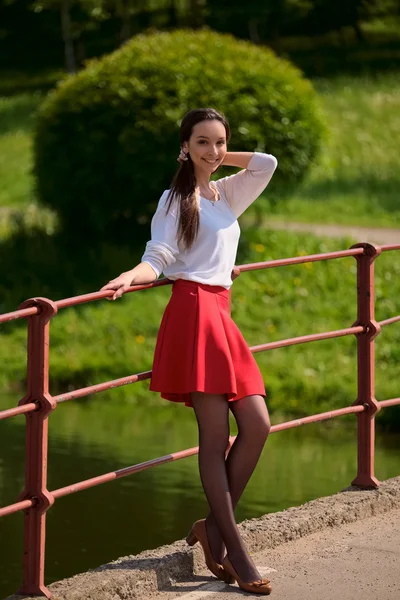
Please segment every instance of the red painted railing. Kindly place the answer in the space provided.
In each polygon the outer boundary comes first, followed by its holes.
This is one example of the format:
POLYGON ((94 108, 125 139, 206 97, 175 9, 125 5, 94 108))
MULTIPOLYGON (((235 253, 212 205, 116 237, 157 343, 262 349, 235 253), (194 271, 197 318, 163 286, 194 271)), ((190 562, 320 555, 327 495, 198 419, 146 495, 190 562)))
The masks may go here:
MULTIPOLYGON (((26 414, 26 454, 25 487, 17 502, 0 509, 0 517, 24 510, 24 537, 23 582, 18 594, 42 595, 51 598, 51 594, 44 583, 45 532, 47 511, 57 498, 156 466, 196 454, 198 446, 112 472, 51 491, 47 487, 48 418, 58 403, 150 378, 151 370, 95 385, 56 396, 51 395, 48 388, 49 368, 49 335, 50 321, 57 313, 59 309, 105 298, 112 295, 113 291, 103 291, 61 300, 56 302, 42 297, 32 298, 22 303, 19 310, 0 316, 0 323, 21 318, 28 318, 27 392, 16 407, 0 412, 0 420, 21 414, 26 414)), ((271 433, 356 412, 358 420, 358 472, 351 484, 364 488, 375 488, 380 485, 374 474, 374 454, 375 414, 383 407, 400 404, 400 397, 377 402, 374 395, 374 340, 382 327, 400 320, 400 316, 394 316, 378 323, 374 315, 374 261, 383 251, 400 250, 400 245, 379 246, 367 243, 358 243, 347 250, 243 265, 233 268, 232 279, 236 278, 241 272, 353 256, 357 262, 357 319, 352 326, 333 331, 297 337, 251 347, 253 353, 296 344, 355 334, 358 342, 358 397, 351 406, 271 426, 271 433)), ((162 279, 152 284, 131 287, 128 292, 136 292, 148 288, 172 284, 170 280, 162 279)), ((235 438, 230 437, 230 446, 235 438)))

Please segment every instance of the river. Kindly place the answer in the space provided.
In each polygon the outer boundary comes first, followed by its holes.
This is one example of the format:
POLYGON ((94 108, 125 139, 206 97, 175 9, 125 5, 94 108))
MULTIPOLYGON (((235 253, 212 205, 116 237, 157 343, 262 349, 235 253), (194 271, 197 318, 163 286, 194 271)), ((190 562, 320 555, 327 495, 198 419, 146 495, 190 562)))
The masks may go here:
MULTIPOLYGON (((46 584, 98 566, 111 560, 169 543, 186 536, 193 521, 206 515, 207 508, 198 473, 197 455, 164 465, 58 499, 48 513, 45 579, 46 584)), ((101 393, 91 398, 63 403, 50 415, 48 485, 50 490, 117 469, 197 445, 197 427, 192 409, 174 403, 139 405, 117 402, 112 394, 101 393)), ((356 417, 346 416, 331 421, 304 426, 270 435, 259 463, 237 508, 236 519, 240 521, 301 504, 315 498, 335 493, 349 485, 356 474, 356 417)), ((0 507, 14 502, 24 486, 24 416, 0 422, 0 507)), ((20 584, 23 546, 23 513, 0 518, 0 598, 16 591, 20 584)), ((383 480, 400 474, 400 435, 378 432, 376 436, 376 477, 383 480)), ((16 406, 18 399, 12 396, 0 396, 0 408, 16 406)), ((231 434, 237 433, 233 419, 231 434)))

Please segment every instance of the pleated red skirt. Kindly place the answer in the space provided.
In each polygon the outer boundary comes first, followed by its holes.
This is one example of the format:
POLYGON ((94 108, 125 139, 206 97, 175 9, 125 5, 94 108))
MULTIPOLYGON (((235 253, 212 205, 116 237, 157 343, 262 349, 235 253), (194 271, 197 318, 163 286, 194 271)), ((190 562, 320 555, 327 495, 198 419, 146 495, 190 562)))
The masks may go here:
POLYGON ((158 333, 153 362, 150 390, 160 392, 162 398, 176 402, 181 402, 192 408, 190 393, 194 391, 218 394, 226 394, 228 401, 236 401, 246 396, 256 394, 266 396, 263 379, 256 361, 239 329, 229 314, 228 299, 229 291, 222 286, 213 286, 182 279, 173 282, 171 297, 164 312, 158 333))

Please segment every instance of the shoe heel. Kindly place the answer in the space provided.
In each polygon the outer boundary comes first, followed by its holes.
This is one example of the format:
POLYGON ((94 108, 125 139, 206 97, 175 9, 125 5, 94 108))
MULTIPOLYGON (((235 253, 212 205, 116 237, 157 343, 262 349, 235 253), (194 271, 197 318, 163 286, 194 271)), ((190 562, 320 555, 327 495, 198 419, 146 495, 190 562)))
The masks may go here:
POLYGON ((223 580, 228 584, 232 584, 235 582, 235 578, 223 568, 223 580))
POLYGON ((195 545, 198 540, 192 530, 191 530, 187 537, 186 536, 186 541, 189 546, 191 546, 195 545))

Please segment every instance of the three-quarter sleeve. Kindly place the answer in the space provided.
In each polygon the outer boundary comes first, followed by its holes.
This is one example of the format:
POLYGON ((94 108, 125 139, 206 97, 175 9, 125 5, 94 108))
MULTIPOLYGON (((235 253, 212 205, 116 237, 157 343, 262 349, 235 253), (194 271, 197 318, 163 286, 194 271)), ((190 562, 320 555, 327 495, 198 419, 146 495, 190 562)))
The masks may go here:
POLYGON ((175 262, 179 251, 177 239, 178 219, 175 211, 172 207, 167 214, 166 209, 166 200, 169 190, 165 190, 161 197, 156 211, 151 222, 151 240, 147 242, 144 253, 140 262, 145 262, 151 266, 155 272, 158 278, 165 268, 175 262))
POLYGON ((278 163, 276 158, 272 155, 259 152, 255 152, 248 164, 247 168, 242 170, 235 174, 220 179, 215 181, 216 186, 224 195, 237 219, 255 200, 256 200, 266 187, 270 181, 278 163))

